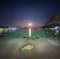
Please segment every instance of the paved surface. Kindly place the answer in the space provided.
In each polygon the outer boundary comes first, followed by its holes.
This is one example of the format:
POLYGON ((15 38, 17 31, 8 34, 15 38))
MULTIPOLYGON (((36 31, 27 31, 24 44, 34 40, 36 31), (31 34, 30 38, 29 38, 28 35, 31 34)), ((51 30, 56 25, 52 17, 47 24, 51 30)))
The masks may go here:
POLYGON ((59 42, 53 41, 44 41, 40 40, 42 41, 36 40, 30 40, 16 39, 13 39, 9 40, 0 40, 0 59, 60 59, 60 47, 58 43, 59 42), (35 46, 35 47, 32 51, 20 52, 19 49, 21 47, 26 44, 31 44, 35 46))

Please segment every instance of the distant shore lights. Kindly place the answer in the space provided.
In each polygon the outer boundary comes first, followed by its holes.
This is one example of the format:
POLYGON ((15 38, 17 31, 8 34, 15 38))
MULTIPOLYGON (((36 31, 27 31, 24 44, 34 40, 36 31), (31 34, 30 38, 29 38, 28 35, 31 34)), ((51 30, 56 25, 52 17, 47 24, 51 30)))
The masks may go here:
POLYGON ((32 23, 29 23, 29 37, 31 37, 31 31, 32 23))

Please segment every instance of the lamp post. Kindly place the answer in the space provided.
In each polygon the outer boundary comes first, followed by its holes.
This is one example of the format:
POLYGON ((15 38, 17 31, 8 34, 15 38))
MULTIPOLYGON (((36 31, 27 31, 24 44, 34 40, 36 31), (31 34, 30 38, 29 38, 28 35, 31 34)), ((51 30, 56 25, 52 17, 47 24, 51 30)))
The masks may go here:
POLYGON ((29 23, 29 38, 31 38, 31 31, 32 23, 29 23))

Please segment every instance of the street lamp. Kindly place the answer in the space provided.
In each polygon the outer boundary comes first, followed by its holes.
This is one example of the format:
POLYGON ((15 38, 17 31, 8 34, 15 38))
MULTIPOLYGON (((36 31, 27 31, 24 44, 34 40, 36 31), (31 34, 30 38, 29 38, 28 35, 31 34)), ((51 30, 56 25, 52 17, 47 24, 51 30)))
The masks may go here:
POLYGON ((31 31, 32 23, 29 23, 29 36, 31 39, 31 31))

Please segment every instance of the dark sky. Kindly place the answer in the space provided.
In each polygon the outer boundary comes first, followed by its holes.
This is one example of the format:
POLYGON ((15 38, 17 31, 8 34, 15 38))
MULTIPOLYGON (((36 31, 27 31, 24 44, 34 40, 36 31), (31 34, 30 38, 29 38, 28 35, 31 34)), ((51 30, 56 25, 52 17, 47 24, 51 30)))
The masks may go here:
POLYGON ((25 26, 30 22, 31 22, 35 25, 33 26, 37 25, 35 26, 39 25, 37 26, 42 26, 46 24, 46 23, 52 15, 58 12, 60 12, 60 1, 58 0, 0 0, 0 25, 14 26, 25 26))

